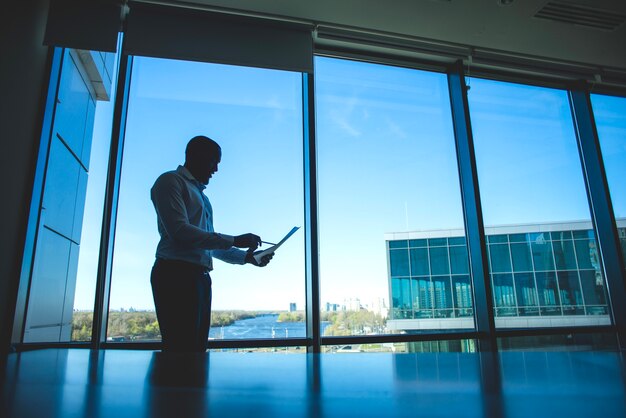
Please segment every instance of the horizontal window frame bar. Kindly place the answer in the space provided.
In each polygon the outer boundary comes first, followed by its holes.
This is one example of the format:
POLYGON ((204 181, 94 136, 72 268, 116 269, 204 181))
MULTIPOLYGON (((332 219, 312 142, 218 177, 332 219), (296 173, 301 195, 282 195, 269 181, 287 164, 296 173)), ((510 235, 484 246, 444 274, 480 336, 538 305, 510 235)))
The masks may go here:
POLYGON ((322 346, 346 345, 351 344, 391 343, 399 343, 425 341, 448 340, 473 339, 478 339, 480 333, 476 331, 456 331, 452 332, 438 331, 433 332, 423 333, 418 334, 378 335, 356 336, 340 336, 322 337, 322 346))
POLYGON ((449 65, 435 60, 431 60, 407 57, 381 53, 363 52, 356 49, 349 48, 329 47, 316 47, 314 50, 314 57, 323 57, 347 60, 398 67, 402 68, 446 74, 449 69, 449 65))
MULTIPOLYGON (((321 346, 381 343, 397 343, 473 339, 477 340, 483 337, 483 333, 473 330, 456 330, 452 331, 436 331, 417 334, 378 335, 332 336, 321 337, 321 346)), ((617 328, 612 325, 604 326, 550 327, 533 328, 495 329, 496 338, 577 334, 592 334, 611 333, 617 335, 617 328)), ((213 340, 208 342, 207 349, 268 348, 277 347, 306 347, 313 342, 308 338, 291 338, 289 339, 267 339, 213 340)), ((23 352, 44 349, 92 349, 90 342, 75 341, 77 342, 45 343, 22 343, 13 345, 15 352, 23 352)), ((101 349, 152 350, 162 350, 162 343, 157 341, 137 342, 112 342, 108 341, 101 343, 101 349)))
MULTIPOLYGON (((480 78, 502 82, 516 83, 536 87, 543 87, 562 90, 572 90, 582 78, 592 83, 588 75, 569 72, 565 72, 561 76, 556 70, 549 74, 534 73, 529 69, 513 62, 508 63, 504 61, 498 64, 498 68, 489 67, 477 57, 477 61, 468 62, 468 58, 462 59, 465 76, 469 78, 480 78)), ((368 63, 396 66, 404 68, 441 73, 448 73, 455 63, 442 60, 415 58, 390 53, 388 54, 362 50, 346 46, 314 45, 314 59, 316 56, 350 60, 368 63)), ((606 75, 599 82, 594 84, 593 93, 598 94, 603 94, 621 97, 626 96, 626 85, 612 83, 606 75)))

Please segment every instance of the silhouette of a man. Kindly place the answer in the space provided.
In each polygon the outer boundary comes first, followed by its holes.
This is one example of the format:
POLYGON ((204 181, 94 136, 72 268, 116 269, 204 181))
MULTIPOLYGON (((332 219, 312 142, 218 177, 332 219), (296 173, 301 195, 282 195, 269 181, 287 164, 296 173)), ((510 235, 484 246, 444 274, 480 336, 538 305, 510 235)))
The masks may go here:
POLYGON ((221 157, 221 148, 216 142, 206 136, 196 136, 189 141, 186 148, 184 165, 159 176, 151 190, 151 198, 157 214, 158 230, 161 237, 156 250, 156 260, 151 272, 151 282, 156 311, 162 337, 164 351, 197 352, 206 352, 210 323, 211 301, 211 279, 209 274, 213 267, 211 258, 215 257, 231 264, 251 264, 262 267, 268 264, 274 254, 266 255, 258 264, 253 256, 255 250, 261 243, 261 237, 251 233, 235 236, 214 232, 212 208, 208 198, 203 192, 213 174, 217 172, 221 157))

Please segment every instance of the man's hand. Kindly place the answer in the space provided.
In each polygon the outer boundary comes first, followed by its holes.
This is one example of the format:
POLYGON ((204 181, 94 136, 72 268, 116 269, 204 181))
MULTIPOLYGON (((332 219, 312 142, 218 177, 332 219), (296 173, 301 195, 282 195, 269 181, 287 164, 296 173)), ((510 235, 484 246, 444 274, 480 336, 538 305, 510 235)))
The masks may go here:
POLYGON ((250 252, 256 250, 261 244, 261 238, 257 235, 250 233, 240 235, 234 237, 234 241, 233 246, 240 248, 248 248, 250 252))
POLYGON ((245 259, 246 263, 249 263, 259 267, 263 267, 267 265, 273 257, 274 253, 271 253, 266 255, 261 258, 260 262, 257 263, 256 259, 253 256, 261 251, 256 252, 256 253, 252 251, 248 251, 245 259))

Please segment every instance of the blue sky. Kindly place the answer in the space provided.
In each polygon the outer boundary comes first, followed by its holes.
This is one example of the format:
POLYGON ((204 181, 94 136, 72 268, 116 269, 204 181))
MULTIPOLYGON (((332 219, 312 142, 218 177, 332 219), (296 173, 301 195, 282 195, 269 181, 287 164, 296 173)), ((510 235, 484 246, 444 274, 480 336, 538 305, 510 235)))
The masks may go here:
MULTIPOLYGON (((110 308, 153 308, 149 277, 157 240, 156 219, 148 191, 159 174, 183 163, 185 143, 194 135, 203 134, 218 140, 224 152, 221 165, 206 191, 213 204, 216 230, 230 234, 253 232, 270 241, 278 240, 293 226, 303 226, 303 192, 301 74, 289 72, 136 57, 134 66, 122 174, 110 308)), ((389 303, 384 233, 418 230, 460 228, 463 224, 446 77, 442 74, 327 58, 316 58, 316 78, 321 294, 323 302, 342 303, 344 298, 357 297, 366 305, 381 297, 389 303)), ((557 90, 472 79, 469 97, 484 214, 486 225, 590 219, 566 92, 557 90)), ((300 230, 288 241, 268 267, 232 266, 215 261, 213 309, 287 309, 291 301, 304 308, 304 230, 300 230)), ((98 103, 75 308, 92 308, 99 232, 107 146, 110 136, 111 103, 98 103)), ((617 215, 625 215, 624 187, 618 179, 623 178, 626 135, 625 98, 593 97, 603 145, 607 150, 606 163, 617 215)))

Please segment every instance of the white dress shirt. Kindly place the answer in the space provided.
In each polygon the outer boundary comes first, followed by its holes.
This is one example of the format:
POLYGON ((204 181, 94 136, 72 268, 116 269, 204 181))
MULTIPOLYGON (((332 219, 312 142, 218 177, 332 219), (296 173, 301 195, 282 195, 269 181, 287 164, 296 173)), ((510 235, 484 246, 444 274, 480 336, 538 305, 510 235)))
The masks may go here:
POLYGON ((151 198, 157 214, 158 230, 161 237, 157 247, 156 257, 171 260, 180 260, 200 265, 212 270, 212 256, 232 264, 245 264, 246 252, 233 247, 234 237, 214 232, 212 207, 207 196, 203 192, 206 186, 197 181, 189 171, 183 166, 179 166, 176 170, 167 172, 159 176, 151 190, 151 198))

